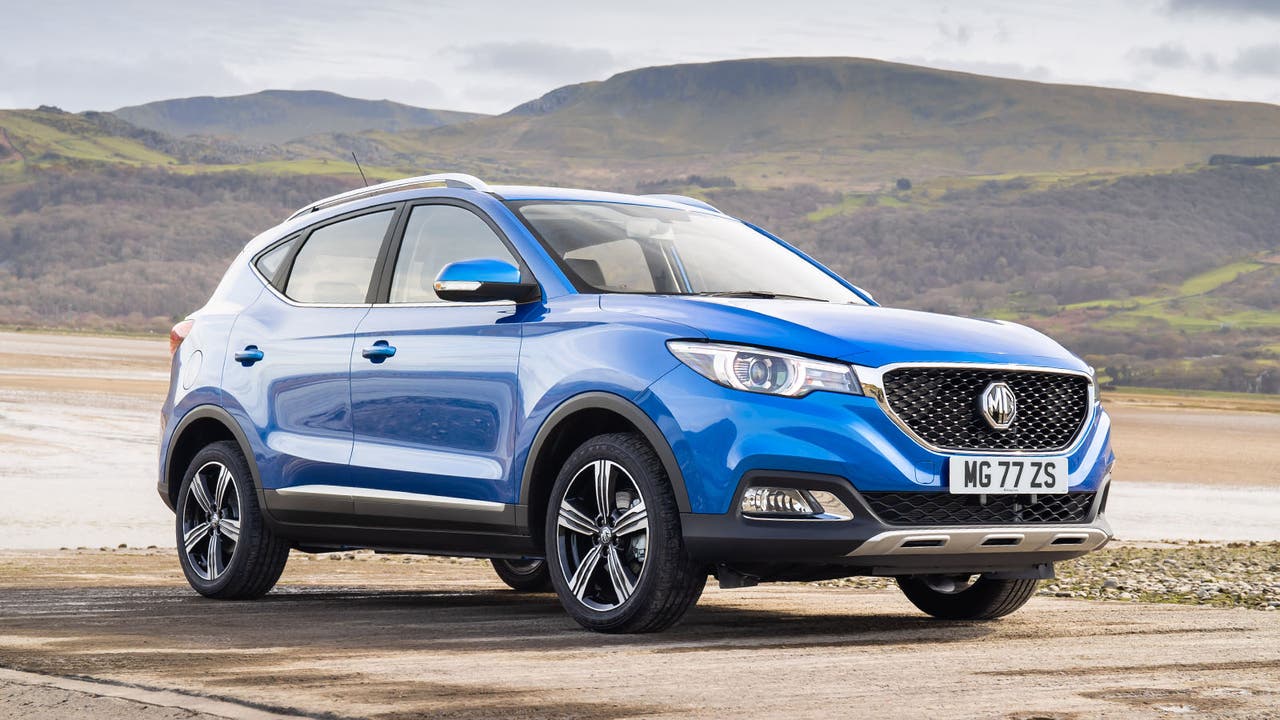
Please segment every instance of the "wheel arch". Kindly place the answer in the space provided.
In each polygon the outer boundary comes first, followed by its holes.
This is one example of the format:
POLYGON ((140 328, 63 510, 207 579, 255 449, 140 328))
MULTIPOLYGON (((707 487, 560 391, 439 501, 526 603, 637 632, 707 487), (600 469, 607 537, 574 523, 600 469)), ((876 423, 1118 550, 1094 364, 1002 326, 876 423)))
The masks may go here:
POLYGON ((166 450, 164 469, 164 478, 169 506, 175 508, 182 477, 190 462, 201 449, 215 442, 230 440, 238 445, 249 466, 252 480, 264 517, 268 517, 260 475, 255 456, 246 434, 231 414, 223 408, 215 405, 202 405, 193 409, 184 416, 175 429, 166 450))
POLYGON ((684 479, 673 451, 658 426, 642 409, 620 396, 604 392, 587 392, 573 397, 563 402, 550 413, 534 438, 523 470, 519 503, 523 511, 519 520, 520 531, 530 533, 540 547, 542 534, 530 530, 542 526, 550 491, 560 467, 573 451, 590 437, 611 432, 630 431, 639 432, 654 450, 661 462, 671 484, 680 513, 690 512, 690 506, 684 479))

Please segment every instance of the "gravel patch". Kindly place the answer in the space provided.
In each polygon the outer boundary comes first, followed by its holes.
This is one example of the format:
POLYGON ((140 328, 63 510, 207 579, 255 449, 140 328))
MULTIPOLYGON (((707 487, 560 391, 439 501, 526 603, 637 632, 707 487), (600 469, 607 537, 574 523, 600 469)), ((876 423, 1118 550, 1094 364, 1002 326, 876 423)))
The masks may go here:
MULTIPOLYGON (((1266 612, 1280 611, 1280 543, 1239 543, 1219 544, 1188 542, 1155 545, 1115 545, 1077 559, 1057 564, 1057 579, 1042 581, 1037 594, 1041 596, 1129 602, 1147 602, 1248 608, 1266 612)), ((883 578, 850 578, 817 583, 821 586, 878 589, 893 587, 894 581, 883 578)))

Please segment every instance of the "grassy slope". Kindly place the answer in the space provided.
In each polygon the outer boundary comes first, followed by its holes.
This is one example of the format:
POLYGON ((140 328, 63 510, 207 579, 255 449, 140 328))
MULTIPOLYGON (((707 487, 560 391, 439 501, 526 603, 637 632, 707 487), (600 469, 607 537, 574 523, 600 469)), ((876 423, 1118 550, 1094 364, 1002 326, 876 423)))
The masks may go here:
POLYGON ((108 134, 78 115, 27 110, 0 110, 0 125, 12 149, 17 151, 0 158, 0 167, 9 166, 43 167, 73 161, 133 165, 175 165, 178 161, 173 157, 152 149, 136 140, 108 134))

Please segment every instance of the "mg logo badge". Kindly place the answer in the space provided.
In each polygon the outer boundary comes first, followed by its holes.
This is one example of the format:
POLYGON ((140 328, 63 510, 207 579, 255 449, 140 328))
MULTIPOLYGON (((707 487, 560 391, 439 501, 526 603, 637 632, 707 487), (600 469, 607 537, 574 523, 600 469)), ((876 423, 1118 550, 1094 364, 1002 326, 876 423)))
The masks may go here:
POLYGON ((1017 406, 1016 396, 1008 385, 1003 382, 992 382, 984 389, 979 398, 979 403, 983 416, 992 428, 999 430, 1007 430, 1012 424, 1016 416, 1017 406))

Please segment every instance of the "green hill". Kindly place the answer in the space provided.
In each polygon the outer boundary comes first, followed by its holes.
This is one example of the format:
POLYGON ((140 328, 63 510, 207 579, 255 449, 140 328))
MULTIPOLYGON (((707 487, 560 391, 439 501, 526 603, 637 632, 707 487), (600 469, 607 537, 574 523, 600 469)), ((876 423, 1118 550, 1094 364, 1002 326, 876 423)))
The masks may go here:
POLYGON ((385 100, 362 100, 324 91, 299 91, 269 90, 248 95, 229 97, 197 97, 159 101, 115 110, 113 114, 137 126, 176 136, 205 135, 233 138, 248 143, 275 144, 316 134, 372 130, 393 131, 438 127, 483 117, 477 114, 415 107, 385 100))
POLYGON ((599 178, 602 165, 646 178, 668 174, 728 174, 741 184, 765 186, 808 179, 847 188, 896 176, 925 177, 1080 169, 1170 167, 1203 161, 1212 154, 1260 155, 1280 153, 1280 106, 1195 99, 1138 92, 1011 80, 856 58, 778 58, 653 67, 621 73, 607 80, 560 88, 503 115, 436 129, 411 131, 375 138, 398 154, 436 160, 449 157, 481 165, 488 161, 520 164, 537 173, 599 178))

